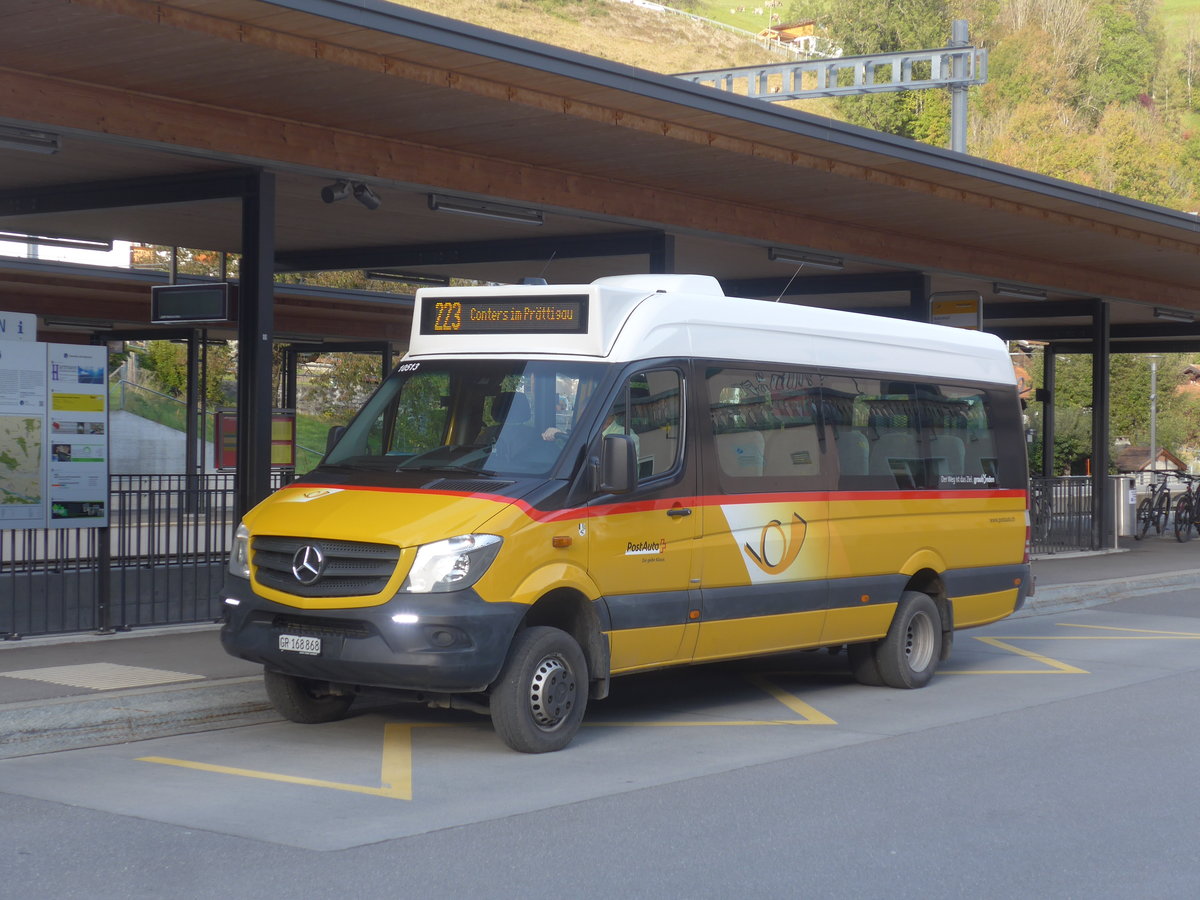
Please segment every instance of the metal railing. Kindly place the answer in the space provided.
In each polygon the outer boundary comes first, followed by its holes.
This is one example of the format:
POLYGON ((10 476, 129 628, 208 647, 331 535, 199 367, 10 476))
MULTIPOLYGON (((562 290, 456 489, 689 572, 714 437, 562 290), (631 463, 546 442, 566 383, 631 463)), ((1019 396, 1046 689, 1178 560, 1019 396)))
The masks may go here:
POLYGON ((1031 551, 1037 556, 1063 552, 1091 550, 1093 537, 1092 479, 1088 476, 1065 476, 1061 477, 1036 477, 1031 479, 1030 494, 1031 551))
MULTIPOLYGON (((134 627, 212 621, 219 617, 220 591, 235 522, 232 473, 196 475, 110 475, 110 525, 106 528, 0 530, 0 637, 11 640, 22 636, 87 631, 127 630, 134 627)), ((275 472, 273 487, 288 476, 275 472)))

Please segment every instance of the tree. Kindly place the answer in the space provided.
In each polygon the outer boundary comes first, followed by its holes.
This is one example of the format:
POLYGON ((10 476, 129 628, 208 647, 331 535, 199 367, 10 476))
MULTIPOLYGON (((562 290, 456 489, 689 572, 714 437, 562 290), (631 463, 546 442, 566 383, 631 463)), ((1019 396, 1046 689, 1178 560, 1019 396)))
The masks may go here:
MULTIPOLYGON (((841 48, 845 56, 944 47, 950 35, 950 17, 946 0, 838 0, 821 3, 796 3, 791 8, 791 16, 798 18, 813 16, 833 44, 841 48)), ((949 100, 945 93, 918 90, 837 98, 836 108, 840 116, 853 124, 942 145, 948 143, 948 118, 949 100)))
MULTIPOLYGON (((138 369, 150 376, 156 389, 176 399, 183 398, 187 389, 187 349, 185 344, 163 340, 147 341, 146 350, 138 355, 138 369)), ((203 395, 208 403, 214 405, 227 405, 233 403, 236 380, 236 354, 232 342, 221 342, 208 345, 206 373, 203 395)))
MULTIPOLYGON (((1091 416, 1092 392, 1092 357, 1084 353, 1056 357, 1054 473, 1080 473, 1086 471, 1086 460, 1092 456, 1091 416)), ((1149 446, 1150 416, 1150 364, 1145 354, 1114 354, 1110 361, 1110 436, 1114 442, 1109 456, 1116 456, 1116 441, 1136 446, 1149 446)), ((1156 443, 1181 458, 1189 455, 1189 448, 1197 446, 1200 435, 1200 396, 1178 390, 1191 357, 1187 354, 1163 354, 1157 363, 1156 412, 1156 443)), ((1030 425, 1040 435, 1042 410, 1040 402, 1029 406, 1030 425)), ((1040 472, 1042 448, 1036 443, 1030 447, 1030 471, 1040 472)), ((1041 358, 1027 368, 1036 386, 1041 386, 1043 380, 1041 358)))
POLYGON ((1107 106, 1090 141, 1094 161, 1093 170, 1096 185, 1103 189, 1148 202, 1179 208, 1195 207, 1195 185, 1183 171, 1183 153, 1181 144, 1160 119, 1150 111, 1135 104, 1107 106))
POLYGON ((1091 105, 1098 110, 1111 103, 1126 103, 1150 92, 1162 43, 1161 37, 1152 26, 1148 7, 1130 0, 1109 0, 1098 5, 1096 12, 1099 29, 1099 41, 1094 65, 1086 80, 1091 105))
POLYGON ((331 424, 344 424, 350 419, 366 399, 379 385, 381 376, 381 363, 378 355, 373 353, 329 353, 311 358, 307 367, 313 373, 305 381, 302 405, 331 424))

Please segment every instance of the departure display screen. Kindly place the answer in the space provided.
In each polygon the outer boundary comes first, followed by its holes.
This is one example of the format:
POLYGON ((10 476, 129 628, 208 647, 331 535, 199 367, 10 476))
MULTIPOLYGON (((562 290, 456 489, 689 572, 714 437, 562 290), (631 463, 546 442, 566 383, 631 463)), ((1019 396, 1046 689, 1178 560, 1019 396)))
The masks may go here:
POLYGON ((488 297, 428 297, 423 300, 420 333, 428 335, 586 333, 588 321, 588 294, 583 294, 557 295, 488 297))

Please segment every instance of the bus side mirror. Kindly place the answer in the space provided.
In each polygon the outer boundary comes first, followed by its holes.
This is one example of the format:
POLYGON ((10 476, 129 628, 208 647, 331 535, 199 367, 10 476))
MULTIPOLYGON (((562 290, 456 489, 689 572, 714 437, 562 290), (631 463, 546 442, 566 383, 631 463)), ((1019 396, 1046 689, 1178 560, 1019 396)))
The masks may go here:
POLYGON ((632 492, 637 482, 637 465, 636 448, 631 437, 621 434, 603 436, 601 450, 599 491, 606 493, 619 494, 632 492))
POLYGON ((341 425, 331 426, 327 434, 325 454, 328 455, 335 445, 345 433, 346 427, 341 425))

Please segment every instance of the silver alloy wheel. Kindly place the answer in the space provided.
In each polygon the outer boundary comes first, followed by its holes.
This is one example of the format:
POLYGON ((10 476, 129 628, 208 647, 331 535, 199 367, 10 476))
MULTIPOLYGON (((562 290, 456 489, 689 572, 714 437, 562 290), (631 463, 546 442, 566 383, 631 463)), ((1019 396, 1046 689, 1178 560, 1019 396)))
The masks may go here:
POLYGON ((576 701, 577 686, 575 677, 562 659, 557 656, 547 656, 537 665, 530 687, 530 710, 537 725, 544 729, 554 729, 568 716, 576 701))
POLYGON ((911 671, 923 671, 930 663, 933 657, 935 642, 935 624, 925 612, 917 612, 910 621, 906 631, 904 653, 911 671))

